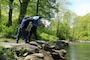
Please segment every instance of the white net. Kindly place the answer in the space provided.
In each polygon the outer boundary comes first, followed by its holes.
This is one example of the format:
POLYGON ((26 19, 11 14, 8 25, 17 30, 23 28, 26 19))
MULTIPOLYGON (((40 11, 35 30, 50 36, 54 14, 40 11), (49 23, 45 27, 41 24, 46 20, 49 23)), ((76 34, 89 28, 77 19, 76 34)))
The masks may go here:
POLYGON ((49 28, 50 29, 51 28, 51 24, 49 20, 43 18, 39 20, 39 25, 45 27, 45 28, 49 28))

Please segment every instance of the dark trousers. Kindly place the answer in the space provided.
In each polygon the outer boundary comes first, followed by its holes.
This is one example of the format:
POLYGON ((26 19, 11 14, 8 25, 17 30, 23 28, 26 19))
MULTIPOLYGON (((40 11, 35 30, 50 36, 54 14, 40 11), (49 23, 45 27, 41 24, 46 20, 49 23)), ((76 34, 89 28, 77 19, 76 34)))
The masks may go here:
POLYGON ((20 38, 21 36, 25 41, 26 42, 27 42, 28 36, 28 31, 27 31, 23 28, 20 28, 19 27, 17 36, 16 39, 17 42, 20 38))
POLYGON ((37 30, 36 32, 37 26, 32 26, 28 37, 29 39, 29 41, 30 43, 31 35, 34 34, 36 41, 37 39, 37 30))

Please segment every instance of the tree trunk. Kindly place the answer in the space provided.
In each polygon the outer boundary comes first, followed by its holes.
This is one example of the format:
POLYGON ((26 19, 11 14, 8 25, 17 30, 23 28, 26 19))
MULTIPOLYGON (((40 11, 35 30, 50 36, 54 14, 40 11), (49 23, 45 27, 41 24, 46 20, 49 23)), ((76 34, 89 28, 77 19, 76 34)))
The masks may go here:
POLYGON ((9 9, 10 7, 9 11, 8 20, 7 26, 9 26, 7 27, 12 26, 12 15, 13 9, 12 5, 14 0, 10 0, 9 9))
POLYGON ((39 0, 37 0, 36 12, 36 15, 38 15, 39 7, 39 0))
POLYGON ((9 12, 8 23, 7 25, 8 27, 12 25, 12 9, 9 9, 9 12))
POLYGON ((0 23, 1 21, 1 4, 0 6, 0 23))
POLYGON ((20 6, 20 13, 18 19, 18 24, 22 23, 21 22, 21 21, 25 15, 26 13, 27 7, 29 3, 30 0, 21 0, 23 1, 19 0, 20 6))
POLYGON ((1 22, 1 3, 0 5, 0 24, 1 22))

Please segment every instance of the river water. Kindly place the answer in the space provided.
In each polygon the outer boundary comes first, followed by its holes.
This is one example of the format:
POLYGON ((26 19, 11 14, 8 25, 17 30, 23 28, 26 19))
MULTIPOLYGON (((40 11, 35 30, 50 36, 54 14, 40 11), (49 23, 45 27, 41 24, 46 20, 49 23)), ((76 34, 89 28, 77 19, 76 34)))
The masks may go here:
POLYGON ((90 43, 71 43, 69 47, 68 49, 67 47, 67 56, 66 54, 67 60, 90 60, 90 43))

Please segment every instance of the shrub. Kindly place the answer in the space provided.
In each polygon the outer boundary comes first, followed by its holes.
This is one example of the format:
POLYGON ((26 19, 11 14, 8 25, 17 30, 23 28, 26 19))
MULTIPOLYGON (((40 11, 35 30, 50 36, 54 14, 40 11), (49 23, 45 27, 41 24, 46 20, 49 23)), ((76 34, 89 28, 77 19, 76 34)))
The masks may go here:
POLYGON ((0 46, 0 54, 1 56, 4 52, 4 47, 2 46, 0 46))
POLYGON ((15 25, 13 25, 9 27, 8 27, 4 25, 1 27, 3 28, 2 31, 3 36, 7 38, 13 38, 16 33, 17 29, 15 25))
POLYGON ((19 56, 23 56, 23 54, 27 52, 27 50, 22 48, 21 50, 20 48, 20 51, 19 56))
POLYGON ((41 33, 41 35, 40 33, 41 39, 49 41, 53 41, 58 40, 58 37, 57 37, 53 35, 49 35, 45 33, 41 33))
MULTIPOLYGON (((3 55, 3 56, 6 55, 5 59, 6 57, 6 60, 10 60, 14 59, 14 51, 11 49, 4 48, 3 46, 0 46, 0 56, 3 55)), ((3 59, 5 57, 0 57, 3 59)))
POLYGON ((7 49, 5 52, 5 53, 7 56, 7 60, 11 60, 14 59, 14 51, 11 49, 7 49))

